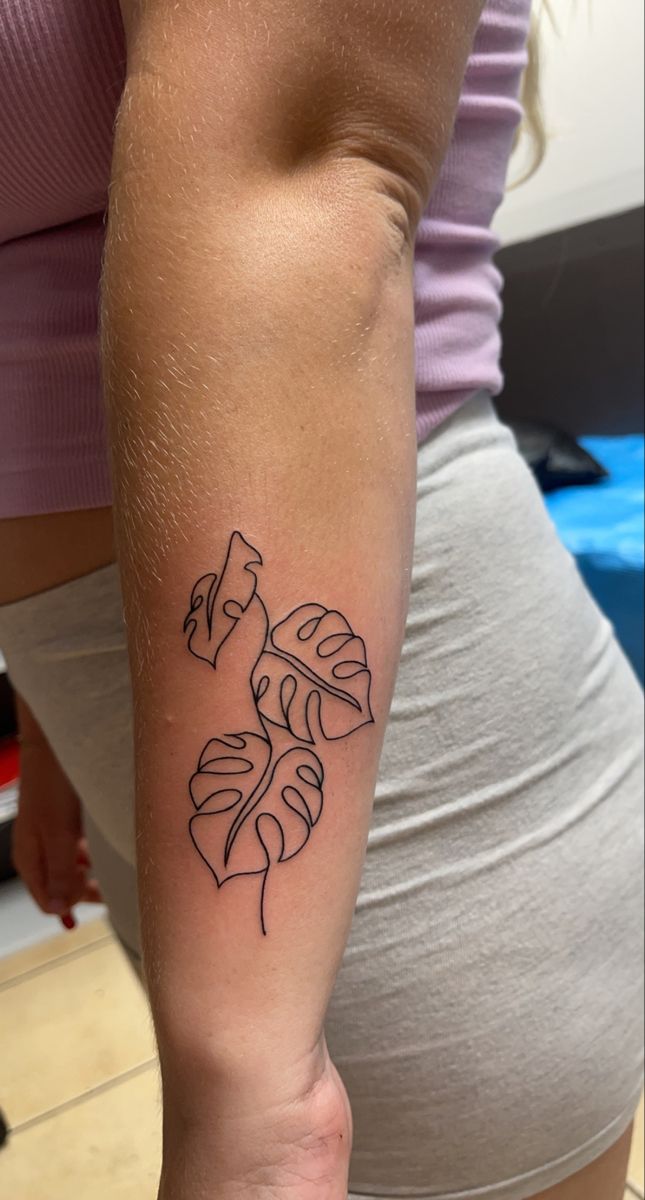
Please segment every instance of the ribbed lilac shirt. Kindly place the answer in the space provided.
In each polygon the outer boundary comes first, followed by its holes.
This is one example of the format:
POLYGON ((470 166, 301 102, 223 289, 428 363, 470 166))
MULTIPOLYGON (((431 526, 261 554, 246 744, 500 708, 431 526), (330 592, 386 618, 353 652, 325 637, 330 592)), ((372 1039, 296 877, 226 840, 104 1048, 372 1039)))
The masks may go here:
MULTIPOLYGON (((124 79, 125 49, 118 0, 0 0, 0 518, 105 505, 112 499, 100 378, 98 333, 98 292, 114 121, 124 79)), ((475 391, 484 388, 495 394, 501 389, 499 322, 501 279, 491 260, 497 244, 489 225, 503 195, 513 135, 521 115, 518 94, 525 60, 530 0, 489 0, 484 10, 464 82, 453 139, 436 188, 419 230, 415 272, 418 434, 421 440, 475 391)))

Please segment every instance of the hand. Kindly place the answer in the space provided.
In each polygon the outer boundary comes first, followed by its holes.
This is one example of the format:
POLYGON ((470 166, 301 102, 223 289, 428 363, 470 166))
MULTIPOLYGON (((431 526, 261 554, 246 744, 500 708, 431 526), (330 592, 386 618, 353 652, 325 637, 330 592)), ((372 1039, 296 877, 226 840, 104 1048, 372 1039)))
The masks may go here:
POLYGON ((13 830, 13 859, 15 867, 36 903, 45 913, 58 916, 66 928, 74 928, 75 922, 70 910, 81 901, 95 903, 101 902, 100 890, 91 877, 91 865, 83 831, 81 804, 77 795, 53 753, 45 737, 24 705, 19 701, 18 710, 22 736, 20 758, 20 789, 18 811, 13 830))
POLYGON ((172 1105, 165 1106, 165 1141, 164 1166, 158 1200, 347 1200, 352 1134, 351 1110, 345 1089, 324 1045, 318 1053, 315 1077, 303 1096, 282 1102, 271 1114, 258 1105, 255 1112, 233 1098, 229 1084, 223 1089, 221 1114, 216 1104, 213 1112, 205 1102, 204 1123, 200 1129, 188 1130, 173 1120, 172 1105))

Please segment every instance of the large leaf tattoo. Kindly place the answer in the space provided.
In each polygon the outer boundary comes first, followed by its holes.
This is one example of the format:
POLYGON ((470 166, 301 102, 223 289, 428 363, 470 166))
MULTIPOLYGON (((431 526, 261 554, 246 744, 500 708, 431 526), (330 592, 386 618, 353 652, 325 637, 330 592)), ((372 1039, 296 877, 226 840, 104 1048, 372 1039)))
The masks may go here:
POLYGON ((270 742, 253 732, 210 739, 200 757, 197 770, 191 778, 189 786, 191 798, 196 809, 202 813, 229 811, 236 808, 253 794, 264 777, 270 761, 271 753, 270 742))
POLYGON ((268 771, 271 749, 268 742, 253 733, 210 740, 201 757, 199 769, 191 779, 191 795, 198 810, 190 822, 191 837, 219 887, 234 878, 244 875, 263 875, 260 911, 262 932, 266 933, 264 903, 267 878, 271 867, 295 857, 305 846, 322 813, 324 771, 318 756, 304 747, 291 747, 268 771))
POLYGON ((337 740, 373 721, 370 705, 371 674, 367 667, 366 649, 363 640, 355 634, 342 614, 315 604, 307 604, 298 608, 274 628, 271 637, 272 649, 260 658, 254 671, 253 686, 260 714, 274 724, 285 727, 298 739, 311 743, 316 742, 318 729, 325 740, 337 740))
POLYGON ((184 627, 190 652, 225 677, 226 693, 234 709, 244 702, 239 699, 246 688, 257 728, 243 733, 217 734, 207 742, 188 787, 195 812, 190 821, 190 837, 219 887, 240 876, 261 876, 260 921, 263 934, 267 932, 265 904, 269 876, 273 869, 298 855, 305 848, 323 812, 324 767, 319 756, 310 746, 343 738, 373 721, 370 701, 371 681, 365 646, 341 613, 318 604, 302 604, 276 625, 269 636, 269 618, 257 590, 262 557, 238 531, 232 535, 222 573, 203 575, 194 586, 184 627))

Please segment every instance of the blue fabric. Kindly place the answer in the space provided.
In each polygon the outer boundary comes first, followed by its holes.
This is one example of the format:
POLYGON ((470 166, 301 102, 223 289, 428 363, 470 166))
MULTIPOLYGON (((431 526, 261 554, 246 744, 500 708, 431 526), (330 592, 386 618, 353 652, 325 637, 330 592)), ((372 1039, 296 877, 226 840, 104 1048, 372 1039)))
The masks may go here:
POLYGON ((615 626, 617 634, 639 677, 643 682, 645 656, 643 626, 645 602, 644 572, 645 560, 645 487, 644 483, 645 463, 644 440, 642 436, 592 437, 581 440, 583 445, 610 473, 609 478, 595 485, 563 489, 546 497, 547 506, 565 545, 576 557, 582 574, 594 596, 615 626))

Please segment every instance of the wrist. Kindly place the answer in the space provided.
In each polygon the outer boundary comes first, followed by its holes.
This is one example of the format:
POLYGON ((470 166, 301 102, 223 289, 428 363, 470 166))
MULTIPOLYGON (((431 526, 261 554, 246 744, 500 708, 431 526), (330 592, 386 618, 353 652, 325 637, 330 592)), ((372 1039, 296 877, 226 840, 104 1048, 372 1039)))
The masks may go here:
POLYGON ((205 1092, 195 1078, 193 1093, 199 1102, 188 1105, 172 1091, 171 1078, 164 1079, 164 1163, 159 1200, 216 1200, 238 1197, 242 1187, 245 1200, 264 1200, 269 1196, 308 1200, 309 1192, 319 1200, 345 1200, 351 1139, 351 1117, 344 1089, 322 1041, 306 1064, 269 1074, 249 1072, 240 1078, 209 1080, 205 1092))
POLYGON ((267 1122, 290 1106, 303 1103, 329 1075, 330 1061, 324 1035, 310 1022, 291 1023, 289 1036, 286 1032, 287 1022, 274 1014, 244 1014, 244 1019, 228 1020, 226 1011, 216 1017, 163 1021, 158 1005, 155 1017, 163 1084, 164 1110, 181 1128, 198 1130, 223 1110, 237 1121, 255 1119, 260 1113, 267 1122))

